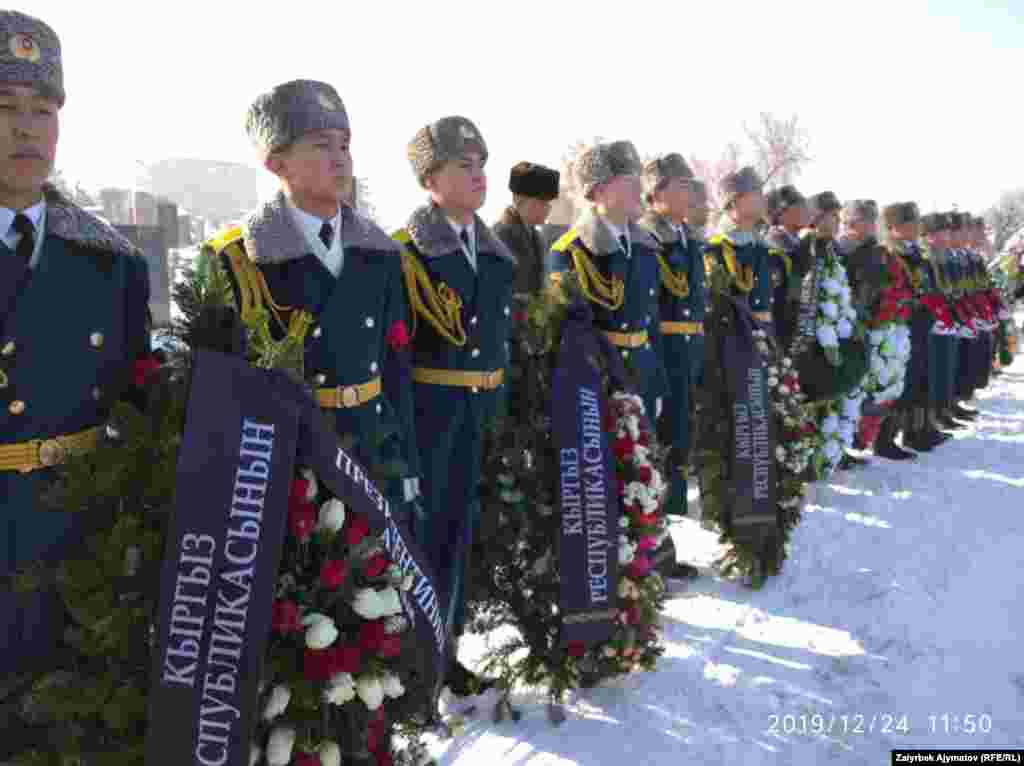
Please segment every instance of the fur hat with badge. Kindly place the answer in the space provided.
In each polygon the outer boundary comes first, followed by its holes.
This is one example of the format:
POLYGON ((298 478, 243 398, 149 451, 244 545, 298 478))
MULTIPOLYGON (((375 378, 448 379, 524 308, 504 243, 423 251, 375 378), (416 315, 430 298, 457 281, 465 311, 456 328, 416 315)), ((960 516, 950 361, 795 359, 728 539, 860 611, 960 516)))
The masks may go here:
POLYGON ((66 95, 64 89, 60 42, 54 30, 41 20, 23 13, 11 10, 0 10, 0 82, 31 86, 42 96, 54 99, 62 108, 66 95))
POLYGON ((639 175, 641 171, 641 161, 638 153, 632 142, 624 140, 605 143, 599 143, 586 149, 577 157, 573 168, 577 190, 584 199, 591 200, 595 188, 618 176, 631 175, 639 175))
POLYGON ((693 172, 681 154, 677 153, 660 155, 644 163, 642 169, 642 177, 646 202, 651 201, 655 193, 660 191, 673 179, 681 179, 689 184, 694 178, 693 172))
POLYGON ((737 197, 746 194, 762 191, 764 184, 760 176, 752 166, 745 166, 727 175, 721 181, 722 205, 724 210, 731 208, 737 197))
POLYGON ((488 155, 487 146, 479 130, 469 119, 459 116, 447 116, 419 129, 407 146, 407 156, 417 180, 424 187, 428 176, 447 162, 460 159, 469 151, 474 151, 480 154, 482 162, 486 162, 488 155))
POLYGON ((560 172, 540 165, 524 161, 516 164, 510 171, 509 190, 514 194, 550 202, 559 196, 560 172))
POLYGON ((290 145, 307 133, 315 131, 333 129, 349 131, 350 127, 346 110, 340 97, 333 87, 326 83, 310 80, 295 80, 277 86, 257 97, 248 110, 245 127, 247 135, 264 157, 290 145))
POLYGON ((825 191, 814 195, 808 200, 812 213, 812 222, 817 221, 829 213, 838 213, 842 208, 842 204, 833 191, 825 191))

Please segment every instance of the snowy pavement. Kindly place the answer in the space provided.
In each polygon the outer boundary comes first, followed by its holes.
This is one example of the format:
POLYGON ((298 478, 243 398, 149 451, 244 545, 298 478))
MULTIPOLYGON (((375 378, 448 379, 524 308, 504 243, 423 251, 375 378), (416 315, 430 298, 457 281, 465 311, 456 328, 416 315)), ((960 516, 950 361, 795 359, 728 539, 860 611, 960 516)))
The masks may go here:
MULTIPOLYGON (((491 723, 487 704, 458 737, 432 748, 443 766, 475 764, 612 766, 680 763, 807 766, 822 764, 889 764, 889 750, 902 747, 1024 747, 1024 607, 1024 406, 1024 359, 1020 359, 973 403, 982 413, 973 428, 911 464, 875 459, 869 467, 836 474, 831 483, 815 487, 801 526, 795 531, 785 571, 757 593, 717 577, 710 564, 721 554, 714 535, 689 518, 672 529, 682 559, 701 565, 703 576, 693 583, 674 583, 664 615, 666 652, 655 673, 640 674, 573 695, 568 706, 568 720, 558 728, 547 723, 542 696, 525 691, 513 699, 525 715, 520 722, 491 723)), ((464 640, 467 661, 484 642, 464 640)))

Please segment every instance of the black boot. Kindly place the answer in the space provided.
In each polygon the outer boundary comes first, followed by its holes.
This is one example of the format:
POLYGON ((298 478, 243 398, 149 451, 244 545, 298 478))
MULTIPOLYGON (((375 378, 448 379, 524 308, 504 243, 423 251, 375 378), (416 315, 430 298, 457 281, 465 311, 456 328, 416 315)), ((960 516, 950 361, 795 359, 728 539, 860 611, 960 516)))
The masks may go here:
POLYGON ((896 413, 885 418, 879 430, 874 449, 875 454, 879 457, 892 460, 913 460, 916 456, 911 452, 900 448, 895 442, 895 437, 900 427, 901 416, 896 413))
POLYGON ((905 446, 918 452, 930 452, 936 446, 931 439, 927 438, 925 426, 925 416, 924 409, 916 406, 908 416, 910 424, 905 434, 903 442, 905 446))
POLYGON ((977 410, 967 408, 961 403, 959 402, 954 404, 951 410, 954 416, 962 420, 973 420, 977 418, 978 414, 977 410))
POLYGON ((952 434, 940 429, 936 419, 936 410, 930 407, 926 412, 926 435, 934 442, 936 446, 945 442, 952 438, 952 434))
POLYGON ((839 464, 839 469, 844 470, 848 470, 865 466, 869 464, 869 460, 854 455, 847 451, 843 455, 839 464))
POLYGON ((968 425, 959 421, 954 418, 950 408, 946 407, 937 411, 936 422, 943 428, 953 430, 960 430, 968 428, 968 425))

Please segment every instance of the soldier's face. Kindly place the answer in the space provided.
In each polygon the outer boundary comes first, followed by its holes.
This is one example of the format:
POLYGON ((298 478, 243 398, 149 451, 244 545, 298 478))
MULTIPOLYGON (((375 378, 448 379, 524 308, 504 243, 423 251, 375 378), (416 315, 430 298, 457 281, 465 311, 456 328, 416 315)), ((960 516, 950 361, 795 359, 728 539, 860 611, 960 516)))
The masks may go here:
POLYGON ((608 212, 621 214, 625 216, 627 220, 637 220, 642 213, 642 198, 643 192, 641 178, 637 175, 621 175, 614 177, 598 187, 594 191, 594 199, 600 209, 608 212))
POLYGON ((664 214, 676 221, 680 221, 686 218, 690 205, 690 191, 689 186, 685 180, 680 178, 671 178, 662 190, 657 192, 654 196, 655 203, 664 214))
POLYGON ((694 197, 691 201, 691 206, 688 210, 687 215, 687 222, 692 226, 701 227, 706 225, 709 215, 709 209, 706 197, 702 195, 690 195, 694 197))
POLYGON ((329 129, 305 134, 289 147, 268 157, 266 165, 282 179, 294 199, 309 199, 328 206, 334 206, 348 197, 351 188, 353 165, 350 147, 351 136, 348 131, 329 129))
POLYGON ((839 219, 838 212, 832 211, 821 215, 815 225, 816 231, 819 237, 834 237, 838 229, 839 219))
POLYGON ((809 208, 804 204, 798 204, 790 207, 783 211, 781 218, 782 226, 791 231, 795 232, 807 227, 811 221, 811 216, 809 208))
POLYGON ((445 163, 426 179, 427 187, 436 203, 444 209, 467 212, 474 212, 480 209, 486 201, 487 183, 485 168, 486 161, 478 152, 467 152, 459 158, 445 163))
POLYGON ((520 202, 518 209, 523 222, 528 225, 533 226, 542 224, 546 221, 551 209, 553 201, 547 201, 534 198, 524 197, 520 202))
POLYGON ((755 222, 764 218, 767 210, 765 197, 762 191, 754 191, 738 195, 733 202, 736 216, 740 220, 755 222))
POLYGON ((53 167, 59 134, 59 108, 56 101, 41 96, 31 87, 0 83, 0 192, 5 198, 0 203, 19 207, 28 206, 40 192, 53 167), (26 205, 20 205, 23 200, 28 200, 26 205))
POLYGON ((847 222, 845 226, 847 232, 850 237, 857 240, 863 240, 872 237, 877 237, 878 225, 876 221, 865 221, 861 220, 847 222))
POLYGON ((904 241, 916 239, 918 235, 918 222, 909 222, 911 223, 894 224, 889 227, 892 237, 895 239, 904 241))

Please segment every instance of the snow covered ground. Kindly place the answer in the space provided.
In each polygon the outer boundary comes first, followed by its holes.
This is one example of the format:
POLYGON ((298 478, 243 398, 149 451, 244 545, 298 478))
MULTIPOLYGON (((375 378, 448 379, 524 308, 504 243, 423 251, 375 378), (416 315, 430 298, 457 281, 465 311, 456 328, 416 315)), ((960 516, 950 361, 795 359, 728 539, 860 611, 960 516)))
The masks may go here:
MULTIPOLYGON (((910 464, 875 459, 870 467, 837 474, 829 484, 816 487, 802 523, 794 535, 785 572, 757 593, 717 577, 710 565, 720 553, 714 536, 688 518, 672 530, 683 559, 700 565, 704 576, 691 584, 675 583, 664 615, 666 652, 657 669, 577 694, 568 702, 568 720, 558 728, 548 724, 542 698, 525 692, 514 700, 525 715, 519 723, 490 721, 488 698, 460 735, 433 748, 443 766, 482 764, 614 766, 679 763, 807 766, 823 764, 889 764, 889 750, 902 747, 1024 747, 1024 492, 1024 359, 1020 359, 974 402, 981 414, 972 430, 910 464)), ((464 658, 470 661, 484 640, 464 641, 464 658)))

